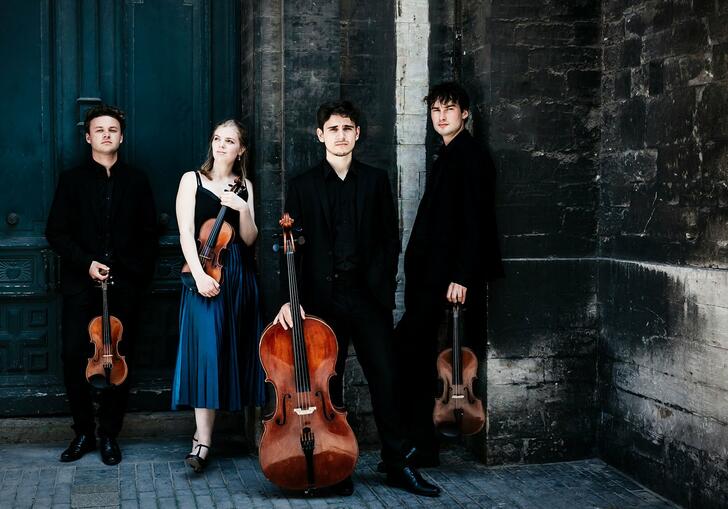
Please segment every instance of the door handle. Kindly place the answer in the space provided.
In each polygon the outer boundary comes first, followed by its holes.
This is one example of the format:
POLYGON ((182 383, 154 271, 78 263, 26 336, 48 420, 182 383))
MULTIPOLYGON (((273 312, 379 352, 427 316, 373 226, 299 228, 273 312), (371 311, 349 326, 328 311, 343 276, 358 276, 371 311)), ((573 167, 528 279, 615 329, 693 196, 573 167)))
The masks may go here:
POLYGON ((83 128, 85 120, 85 114, 88 109, 93 106, 99 105, 103 103, 102 99, 98 97, 78 97, 76 100, 78 106, 79 112, 79 120, 76 127, 83 128))

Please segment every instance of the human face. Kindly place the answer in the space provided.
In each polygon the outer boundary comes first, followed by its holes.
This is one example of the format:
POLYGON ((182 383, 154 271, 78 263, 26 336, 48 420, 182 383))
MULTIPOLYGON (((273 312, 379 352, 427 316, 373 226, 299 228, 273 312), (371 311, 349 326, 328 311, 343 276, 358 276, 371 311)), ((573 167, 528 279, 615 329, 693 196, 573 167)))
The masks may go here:
POLYGON ((443 103, 439 100, 432 104, 430 110, 430 114, 433 126, 436 131, 443 139, 446 144, 450 142, 453 138, 463 130, 465 125, 465 119, 470 115, 467 110, 463 111, 458 104, 451 101, 443 103))
POLYGON ((215 131, 212 138, 211 144, 213 159, 218 163, 233 164, 236 159, 244 153, 245 149, 240 142, 238 130, 234 127, 230 126, 220 126, 215 131))
POLYGON ((327 152, 332 155, 340 157, 345 157, 351 154, 360 135, 360 128, 349 118, 334 114, 325 122, 322 129, 317 128, 317 135, 320 142, 324 143, 327 152))
POLYGON ((87 142, 91 147, 93 155, 114 155, 119 149, 120 145, 123 141, 123 137, 120 124, 116 118, 109 116, 100 116, 91 120, 89 124, 89 131, 85 136, 87 142))

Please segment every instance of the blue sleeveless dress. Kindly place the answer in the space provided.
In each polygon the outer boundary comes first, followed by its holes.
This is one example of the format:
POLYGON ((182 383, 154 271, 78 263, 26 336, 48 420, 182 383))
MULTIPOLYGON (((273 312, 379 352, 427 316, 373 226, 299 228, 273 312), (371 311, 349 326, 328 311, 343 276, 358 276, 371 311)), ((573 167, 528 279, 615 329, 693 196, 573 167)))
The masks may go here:
MULTIPOLYGON (((262 329, 257 285, 252 250, 243 243, 238 234, 239 212, 228 208, 224 219, 235 229, 235 237, 228 247, 223 260, 223 277, 220 294, 210 299, 183 286, 179 319, 180 339, 172 388, 172 409, 189 408, 204 408, 236 411, 246 406, 263 406, 265 399, 264 377, 258 354, 258 343, 262 329)), ((203 222, 217 216, 221 206, 218 196, 202 186, 198 172, 195 205, 195 239, 203 222)))

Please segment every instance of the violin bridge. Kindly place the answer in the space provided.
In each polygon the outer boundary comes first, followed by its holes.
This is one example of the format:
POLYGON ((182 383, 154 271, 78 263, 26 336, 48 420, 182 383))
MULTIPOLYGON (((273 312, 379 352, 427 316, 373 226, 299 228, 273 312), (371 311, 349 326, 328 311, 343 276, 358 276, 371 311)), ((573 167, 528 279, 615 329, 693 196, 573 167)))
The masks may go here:
POLYGON ((316 410, 316 406, 311 406, 313 407, 303 408, 295 408, 293 409, 294 413, 295 413, 300 416, 313 414, 312 413, 316 410))
POLYGON ((452 399, 463 399, 466 397, 463 395, 452 395, 452 399))

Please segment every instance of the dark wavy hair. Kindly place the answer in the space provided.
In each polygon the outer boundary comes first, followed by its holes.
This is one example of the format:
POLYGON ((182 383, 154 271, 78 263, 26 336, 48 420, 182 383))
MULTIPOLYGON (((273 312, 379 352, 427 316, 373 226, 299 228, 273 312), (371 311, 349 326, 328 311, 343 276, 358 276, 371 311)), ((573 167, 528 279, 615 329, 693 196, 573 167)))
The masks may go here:
POLYGON ((100 104, 89 109, 86 113, 84 123, 84 128, 86 133, 90 133, 90 122, 95 118, 103 116, 108 116, 114 118, 119 122, 122 135, 124 133, 126 124, 126 116, 123 110, 114 106, 104 104, 100 104))
POLYGON ((199 172, 209 179, 213 166, 214 162, 212 145, 212 141, 216 130, 221 127, 234 127, 237 131, 240 145, 246 149, 233 167, 233 173, 243 179, 247 178, 248 160, 248 146, 247 131, 239 121, 234 119, 227 119, 217 124, 212 131, 209 142, 207 158, 200 168, 199 172))
POLYGON ((360 112, 349 100, 339 100, 322 104, 318 109, 317 114, 317 120, 318 128, 322 130, 326 121, 333 115, 339 115, 350 119, 354 122, 355 126, 359 126, 360 112))
POLYGON ((459 83, 452 81, 446 81, 435 85, 430 88, 427 95, 423 99, 427 104, 429 110, 438 99, 442 103, 452 102, 460 106, 461 110, 466 111, 470 111, 470 99, 468 93, 459 83))

